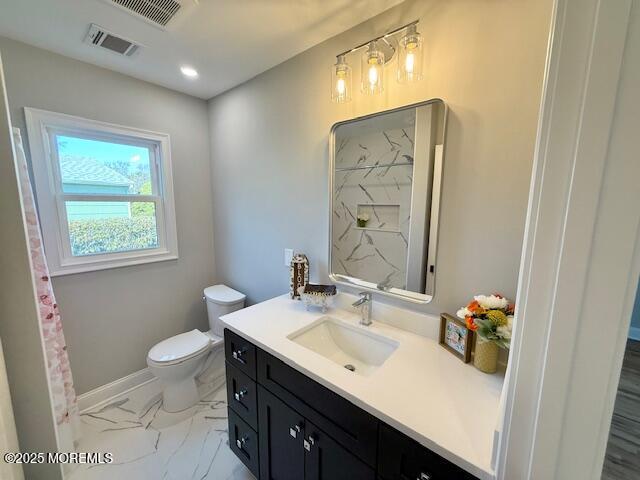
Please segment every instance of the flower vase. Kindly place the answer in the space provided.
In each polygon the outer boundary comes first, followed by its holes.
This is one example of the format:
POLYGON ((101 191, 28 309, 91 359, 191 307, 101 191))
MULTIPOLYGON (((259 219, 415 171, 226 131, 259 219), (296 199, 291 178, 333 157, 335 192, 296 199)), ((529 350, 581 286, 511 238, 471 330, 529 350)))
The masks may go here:
POLYGON ((367 221, 365 220, 357 219, 357 223, 358 227, 362 228, 366 227, 367 221))
POLYGON ((497 364, 499 351, 499 347, 495 342, 487 340, 477 335, 476 337, 474 357, 474 366, 479 370, 485 373, 495 373, 497 370, 497 364))

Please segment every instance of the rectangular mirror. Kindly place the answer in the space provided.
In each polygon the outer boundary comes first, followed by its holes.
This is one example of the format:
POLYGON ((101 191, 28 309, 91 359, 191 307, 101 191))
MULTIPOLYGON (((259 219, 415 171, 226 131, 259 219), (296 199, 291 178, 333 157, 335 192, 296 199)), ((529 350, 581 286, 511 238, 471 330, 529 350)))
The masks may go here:
POLYGON ((434 295, 437 266, 437 236, 446 116, 446 106, 441 99, 432 100, 338 123, 332 127, 330 137, 330 243, 329 254, 330 276, 333 281, 419 303, 428 303, 434 295))

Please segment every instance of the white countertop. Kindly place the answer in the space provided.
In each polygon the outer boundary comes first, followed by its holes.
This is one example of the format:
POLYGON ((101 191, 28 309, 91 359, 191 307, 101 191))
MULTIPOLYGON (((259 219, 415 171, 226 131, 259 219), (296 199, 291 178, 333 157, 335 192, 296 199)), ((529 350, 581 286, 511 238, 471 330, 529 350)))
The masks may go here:
MULTIPOLYGON (((375 371, 368 376, 354 374, 324 357, 288 339, 288 335, 308 325, 324 315, 317 308, 307 312, 302 302, 290 300, 287 294, 221 317, 227 327, 287 364, 350 401, 423 445, 482 479, 494 479, 495 475, 491 463, 501 390, 504 378, 501 374, 487 375, 466 364, 439 345, 434 332, 438 331, 440 321, 437 317, 410 312, 392 307, 394 316, 402 315, 405 311, 412 321, 429 322, 429 336, 419 335, 376 321, 376 304, 374 299, 374 324, 368 327, 358 327, 396 340, 400 344, 395 352, 375 371)), ((326 314, 357 326, 360 317, 357 313, 334 308, 326 314)))

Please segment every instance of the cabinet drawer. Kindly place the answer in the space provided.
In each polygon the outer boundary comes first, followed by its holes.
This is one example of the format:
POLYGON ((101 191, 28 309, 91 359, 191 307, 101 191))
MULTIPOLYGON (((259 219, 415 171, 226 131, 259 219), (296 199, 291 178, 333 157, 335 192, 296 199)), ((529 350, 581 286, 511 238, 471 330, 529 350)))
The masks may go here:
POLYGON ((330 436, 339 444, 369 465, 375 468, 376 464, 378 429, 379 420, 335 393, 290 367, 278 359, 258 348, 258 383, 266 388, 330 436))
POLYGON ((256 478, 259 478, 258 445, 258 437, 256 432, 230 408, 228 410, 229 432, 229 445, 231 449, 236 455, 247 467, 256 478))
POLYGON ((254 380, 256 379, 256 348, 253 344, 229 330, 225 328, 225 353, 226 359, 229 363, 254 380))
POLYGON ((388 425, 381 423, 380 428, 380 435, 378 467, 378 473, 383 480, 478 480, 474 476, 436 454, 388 425))
POLYGON ((244 420, 255 430, 257 430, 257 399, 256 382, 228 362, 226 364, 226 379, 228 406, 244 420))

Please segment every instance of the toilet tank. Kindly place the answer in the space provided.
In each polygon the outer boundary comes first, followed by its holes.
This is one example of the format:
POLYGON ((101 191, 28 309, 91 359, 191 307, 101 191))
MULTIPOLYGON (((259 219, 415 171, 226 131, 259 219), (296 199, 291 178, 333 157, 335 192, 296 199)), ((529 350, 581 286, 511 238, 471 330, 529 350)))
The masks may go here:
POLYGON ((215 335, 219 337, 223 337, 223 332, 224 328, 219 317, 243 308, 245 303, 246 296, 243 294, 225 285, 220 284, 208 287, 204 289, 204 298, 206 302, 210 330, 215 335))

